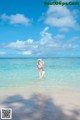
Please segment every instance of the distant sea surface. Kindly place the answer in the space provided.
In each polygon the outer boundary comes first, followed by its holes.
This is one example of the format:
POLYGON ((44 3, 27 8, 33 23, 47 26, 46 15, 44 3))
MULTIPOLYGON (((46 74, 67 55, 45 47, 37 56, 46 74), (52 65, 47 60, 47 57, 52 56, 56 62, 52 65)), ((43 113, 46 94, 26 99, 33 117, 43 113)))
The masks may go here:
POLYGON ((37 65, 37 59, 35 58, 0 58, 0 88, 11 87, 22 87, 37 86, 39 84, 40 87, 44 87, 57 88, 79 88, 80 90, 80 58, 47 58, 43 59, 45 63, 45 75, 41 81, 38 77, 39 70, 38 72, 37 65))

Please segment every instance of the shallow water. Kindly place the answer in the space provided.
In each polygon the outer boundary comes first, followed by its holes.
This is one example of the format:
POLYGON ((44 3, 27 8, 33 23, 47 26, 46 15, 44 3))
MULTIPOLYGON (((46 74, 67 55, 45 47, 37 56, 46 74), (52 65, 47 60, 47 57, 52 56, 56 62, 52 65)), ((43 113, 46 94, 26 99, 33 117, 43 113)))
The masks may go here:
POLYGON ((20 87, 31 86, 48 87, 53 88, 57 87, 62 88, 80 88, 80 58, 48 58, 44 59, 45 65, 45 75, 43 79, 39 81, 38 74, 39 71, 35 68, 37 68, 36 63, 37 65, 37 59, 35 58, 31 59, 27 58, 1 58, 0 61, 0 88, 5 87, 20 87))

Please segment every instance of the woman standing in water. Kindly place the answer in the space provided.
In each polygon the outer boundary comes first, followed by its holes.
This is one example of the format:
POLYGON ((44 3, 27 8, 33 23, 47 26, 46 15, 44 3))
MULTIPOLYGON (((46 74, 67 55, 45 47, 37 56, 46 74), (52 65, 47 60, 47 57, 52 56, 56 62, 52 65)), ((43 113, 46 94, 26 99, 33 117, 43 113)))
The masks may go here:
POLYGON ((44 61, 42 59, 38 59, 37 65, 39 72, 39 78, 42 79, 42 77, 43 77, 45 72, 44 69, 44 61))

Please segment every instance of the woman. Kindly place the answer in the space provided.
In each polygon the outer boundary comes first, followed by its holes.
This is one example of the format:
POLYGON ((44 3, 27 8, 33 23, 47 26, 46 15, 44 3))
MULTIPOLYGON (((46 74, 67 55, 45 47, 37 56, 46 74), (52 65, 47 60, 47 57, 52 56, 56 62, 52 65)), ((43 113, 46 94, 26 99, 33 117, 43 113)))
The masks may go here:
POLYGON ((43 77, 45 72, 44 69, 44 61, 43 63, 42 59, 38 59, 37 65, 39 72, 39 78, 42 78, 43 77))

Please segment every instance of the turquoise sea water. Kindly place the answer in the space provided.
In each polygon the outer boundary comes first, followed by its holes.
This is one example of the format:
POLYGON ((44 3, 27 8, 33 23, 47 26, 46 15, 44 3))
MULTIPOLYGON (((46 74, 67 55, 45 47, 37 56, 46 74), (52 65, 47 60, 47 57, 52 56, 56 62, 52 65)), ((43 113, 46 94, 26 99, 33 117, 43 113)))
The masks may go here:
POLYGON ((45 75, 43 79, 39 81, 38 74, 39 71, 35 68, 37 68, 36 63, 37 65, 37 59, 35 58, 28 59, 26 58, 0 58, 0 88, 7 87, 18 87, 37 86, 38 84, 42 87, 54 87, 52 88, 59 87, 63 87, 76 88, 80 88, 80 58, 48 58, 44 59, 45 65, 45 75))

